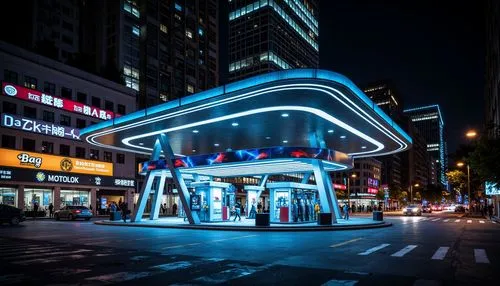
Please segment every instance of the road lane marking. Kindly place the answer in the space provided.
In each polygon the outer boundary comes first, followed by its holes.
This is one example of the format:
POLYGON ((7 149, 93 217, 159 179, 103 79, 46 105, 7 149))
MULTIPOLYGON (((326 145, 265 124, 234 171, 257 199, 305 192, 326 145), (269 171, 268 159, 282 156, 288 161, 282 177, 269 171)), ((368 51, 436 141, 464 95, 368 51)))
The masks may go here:
POLYGON ((360 255, 368 255, 379 250, 384 248, 390 245, 391 244, 381 244, 381 245, 371 248, 363 252, 357 254, 360 255))
POLYGON ((243 238, 254 237, 258 235, 246 235, 244 236, 234 237, 222 239, 220 239, 209 241, 210 242, 219 242, 223 241, 232 240, 243 238))
POLYGON ((431 220, 434 221, 434 222, 440 220, 442 218, 438 218, 431 220))
POLYGON ((491 222, 496 224, 496 221, 493 221, 491 222))
POLYGON ((357 241, 363 239, 361 238, 357 238, 353 239, 339 243, 331 245, 330 247, 333 248, 341 246, 357 241))
POLYGON ((92 252, 92 250, 84 249, 77 249, 79 250, 69 251, 60 251, 45 253, 43 255, 36 253, 38 254, 34 254, 22 255, 14 257, 7 258, 4 260, 19 260, 33 258, 43 256, 44 258, 47 256, 66 255, 77 254, 87 252, 92 252))
POLYGON ((461 221, 462 220, 458 219, 454 221, 457 223, 461 221))
POLYGON ((484 263, 489 264, 490 262, 486 254, 486 251, 483 249, 474 249, 474 255, 476 263, 484 263))
POLYGON ((486 223, 482 220, 478 221, 482 224, 486 223))
POLYGON ((439 247, 432 257, 431 259, 434 260, 443 260, 445 257, 449 249, 449 247, 439 247))
POLYGON ((467 223, 472 223, 472 220, 467 220, 467 223))
POLYGON ((332 279, 334 280, 330 280, 321 285, 322 286, 341 286, 339 285, 346 286, 353 286, 357 284, 358 282, 358 280, 338 280, 332 279))
POLYGON ((449 220, 450 219, 447 219, 443 220, 443 222, 448 222, 449 220))
POLYGON ((188 246, 192 246, 202 244, 200 243, 191 243, 189 244, 177 245, 169 246, 161 248, 162 250, 167 249, 180 248, 188 246))
POLYGON ((417 245, 409 245, 407 246, 395 253, 390 256, 394 257, 403 257, 403 256, 411 251, 417 247, 417 245))

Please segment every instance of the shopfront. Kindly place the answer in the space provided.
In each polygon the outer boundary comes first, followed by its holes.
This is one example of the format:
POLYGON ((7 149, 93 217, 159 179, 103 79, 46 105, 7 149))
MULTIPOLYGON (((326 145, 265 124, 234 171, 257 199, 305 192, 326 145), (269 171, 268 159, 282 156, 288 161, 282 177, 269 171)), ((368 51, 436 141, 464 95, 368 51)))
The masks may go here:
POLYGON ((17 193, 18 193, 16 188, 10 188, 0 187, 0 204, 4 204, 17 207, 17 193))
POLYGON ((317 209, 321 209, 321 202, 320 202, 316 185, 305 184, 290 182, 282 182, 278 183, 269 183, 265 186, 270 190, 271 207, 270 212, 270 221, 278 223, 298 223, 317 222, 317 209))
POLYGON ((35 203, 38 205, 39 210, 48 210, 50 203, 53 203, 53 190, 44 188, 35 188, 25 187, 24 190, 24 206, 25 210, 32 211, 35 203))

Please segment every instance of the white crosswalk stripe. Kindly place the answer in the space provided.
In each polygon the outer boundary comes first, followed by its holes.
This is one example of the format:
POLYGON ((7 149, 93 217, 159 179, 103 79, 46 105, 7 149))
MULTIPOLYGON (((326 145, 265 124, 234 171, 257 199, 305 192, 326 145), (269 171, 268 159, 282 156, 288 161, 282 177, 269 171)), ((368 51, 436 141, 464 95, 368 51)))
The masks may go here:
POLYGON ((482 220, 478 221, 482 224, 486 223, 482 220))
POLYGON ((472 220, 467 220, 467 223, 472 223, 472 220))
POLYGON ((410 252, 418 246, 416 245, 409 245, 405 247, 397 252, 392 254, 391 256, 394 257, 402 257, 408 253, 410 252))
POLYGON ((454 221, 457 223, 461 221, 462 220, 458 219, 454 221))
POLYGON ((379 245, 375 247, 369 249, 363 252, 357 254, 360 255, 368 255, 379 250, 384 248, 390 245, 391 244, 382 244, 380 245, 379 245))
POLYGON ((490 262, 487 256, 485 249, 474 249, 474 255, 476 263, 482 263, 489 264, 490 262))
POLYGON ((496 221, 493 221, 491 222, 496 224, 496 221))
POLYGON ((437 218, 432 220, 433 222, 438 221, 442 218, 437 218))
POLYGON ((443 220, 443 222, 448 222, 449 220, 450 219, 447 219, 443 220))
POLYGON ((445 257, 449 249, 449 247, 439 247, 432 257, 431 259, 434 260, 443 260, 445 257))

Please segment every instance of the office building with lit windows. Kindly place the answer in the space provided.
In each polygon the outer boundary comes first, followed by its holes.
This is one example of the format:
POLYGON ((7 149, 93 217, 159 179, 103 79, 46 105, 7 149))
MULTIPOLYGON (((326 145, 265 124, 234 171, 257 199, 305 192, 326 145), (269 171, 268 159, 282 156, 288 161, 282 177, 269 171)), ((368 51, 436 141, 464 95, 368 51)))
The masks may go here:
POLYGON ((404 113, 409 116, 412 122, 419 132, 425 139, 427 143, 427 151, 437 164, 437 172, 438 182, 447 187, 447 181, 445 173, 447 168, 447 154, 444 130, 444 123, 441 111, 440 110, 439 105, 429 105, 431 106, 418 107, 404 110, 404 113))
POLYGON ((255 75, 278 70, 298 68, 317 68, 319 64, 319 1, 307 0, 231 0, 229 4, 229 80, 234 81, 255 75))

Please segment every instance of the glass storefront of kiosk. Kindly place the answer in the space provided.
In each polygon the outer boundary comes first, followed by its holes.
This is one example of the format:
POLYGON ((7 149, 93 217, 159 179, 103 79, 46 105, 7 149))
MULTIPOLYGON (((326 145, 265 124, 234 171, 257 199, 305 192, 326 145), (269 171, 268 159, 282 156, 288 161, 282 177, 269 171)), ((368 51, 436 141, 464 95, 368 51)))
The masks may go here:
MULTIPOLYGON (((234 191, 232 191, 231 184, 227 183, 208 181, 202 182, 194 182, 190 183, 189 187, 194 189, 194 194, 191 195, 190 202, 191 211, 197 211, 201 222, 215 222, 228 220, 229 215, 231 192, 234 201, 234 191)), ((234 202, 232 202, 233 206, 234 202)))
POLYGON ((321 208, 316 185, 305 184, 290 182, 281 182, 277 183, 270 183, 265 186, 270 190, 270 221, 274 223, 302 223, 317 222, 317 210, 321 208))

